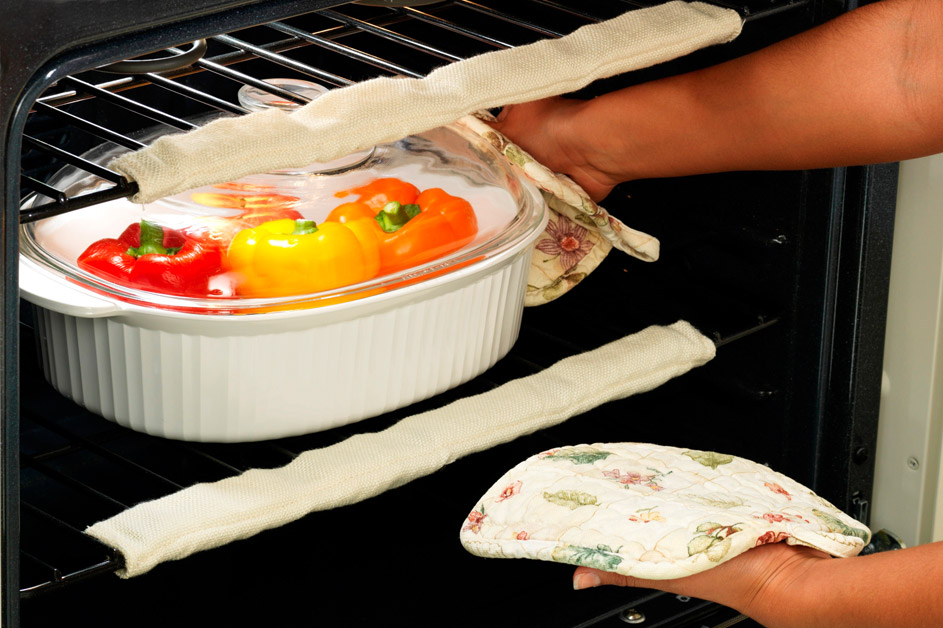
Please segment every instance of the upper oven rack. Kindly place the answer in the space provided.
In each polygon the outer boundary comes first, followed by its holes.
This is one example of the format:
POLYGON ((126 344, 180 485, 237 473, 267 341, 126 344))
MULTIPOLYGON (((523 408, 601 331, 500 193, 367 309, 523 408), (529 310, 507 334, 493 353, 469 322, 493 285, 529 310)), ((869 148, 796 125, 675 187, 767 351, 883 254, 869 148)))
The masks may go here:
MULTIPOLYGON (((37 196, 20 214, 21 224, 135 194, 138 186, 104 166, 84 159, 80 150, 105 141, 131 151, 145 146, 131 134, 111 128, 95 107, 71 107, 89 100, 103 102, 124 112, 179 132, 192 129, 197 125, 164 109, 235 114, 248 113, 235 98, 238 86, 249 85, 300 104, 307 102, 303 97, 278 88, 238 68, 251 62, 268 64, 268 70, 340 88, 376 74, 421 77, 437 66, 486 51, 507 48, 541 38, 559 37, 582 25, 610 18, 627 9, 658 4, 657 0, 587 3, 578 10, 551 0, 531 0, 509 8, 506 3, 453 0, 415 8, 383 8, 352 6, 323 9, 304 16, 270 22, 244 34, 218 34, 210 38, 210 52, 192 63, 165 71, 120 75, 96 71, 61 79, 33 104, 31 118, 57 120, 59 132, 83 137, 74 143, 80 148, 64 148, 31 130, 39 124, 27 123, 20 183, 23 197, 37 196), (56 169, 67 166, 101 179, 102 185, 93 192, 75 196, 49 182, 56 169), (293 49, 318 46, 335 63, 347 64, 348 76, 293 58, 293 49), (217 75, 234 86, 228 93, 214 94, 193 79, 202 72, 217 75), (152 97, 146 104, 135 98, 135 89, 150 86, 163 91, 158 105, 152 97), (410 65, 385 57, 404 51, 410 54, 410 65), (440 39, 447 33, 452 49, 428 43, 440 39), (535 19, 527 11, 531 6, 546 9, 535 19)), ((787 1, 735 5, 746 19, 755 19, 804 6, 809 0, 787 1)), ((176 54, 182 59, 189 57, 179 46, 162 53, 172 63, 176 54)))

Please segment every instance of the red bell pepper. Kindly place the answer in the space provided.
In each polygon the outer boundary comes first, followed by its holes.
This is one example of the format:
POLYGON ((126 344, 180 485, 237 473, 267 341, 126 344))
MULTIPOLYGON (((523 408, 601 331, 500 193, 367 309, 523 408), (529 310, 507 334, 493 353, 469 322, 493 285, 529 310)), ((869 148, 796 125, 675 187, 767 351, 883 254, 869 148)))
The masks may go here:
POLYGON ((222 253, 217 246, 196 241, 175 230, 163 228, 156 224, 143 220, 128 226, 118 238, 106 238, 92 243, 78 258, 77 263, 80 268, 119 285, 168 294, 196 297, 217 296, 231 296, 218 287, 210 289, 210 279, 222 272, 222 253))

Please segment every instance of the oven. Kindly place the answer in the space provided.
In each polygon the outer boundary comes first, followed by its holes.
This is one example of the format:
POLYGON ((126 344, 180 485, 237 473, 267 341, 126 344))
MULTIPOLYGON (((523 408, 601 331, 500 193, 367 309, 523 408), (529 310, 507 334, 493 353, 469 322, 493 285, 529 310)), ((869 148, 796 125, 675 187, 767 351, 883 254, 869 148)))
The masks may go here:
MULTIPOLYGON (((475 54, 554 37, 658 0, 529 0, 518 2, 451 0, 404 7, 388 2, 341 4, 327 0, 175 0, 158 3, 46 0, 10 3, 0 28, 4 235, 2 446, 2 626, 195 624, 206 621, 236 625, 473 626, 488 623, 551 626, 747 626, 751 621, 715 604, 652 591, 609 588, 572 592, 569 567, 533 561, 486 561, 465 552, 456 531, 476 499, 500 474, 528 456, 555 446, 591 442, 636 441, 720 451, 764 463, 807 486, 867 524, 873 483, 884 332, 897 179, 896 164, 792 172, 745 172, 621 184, 603 204, 614 215, 662 240, 661 260, 646 264, 615 251, 573 291, 550 303, 525 310, 519 337, 508 355, 481 375, 447 392, 381 416, 315 434, 251 443, 189 443, 145 435, 110 423, 56 393, 46 381, 36 352, 33 308, 17 296, 19 224, 134 194, 134 184, 81 158, 103 140, 133 149, 137 130, 156 124, 186 131, 188 118, 215 111, 238 113, 237 88, 271 77, 301 78, 337 87, 380 75, 422 76, 438 66, 475 54), (116 577, 123 557, 82 532, 87 526, 148 500, 251 469, 279 467, 305 451, 336 443, 359 431, 378 431, 408 416, 543 370, 555 362, 655 324, 669 324, 686 319, 717 344, 717 357, 706 365, 649 392, 598 407, 558 425, 456 461, 442 470, 355 505, 322 512, 126 580, 116 577), (83 169, 108 182, 93 194, 72 197, 49 182, 65 166, 83 169), (146 54, 163 60, 139 74, 95 69, 146 54), (43 200, 21 213, 21 202, 35 194, 43 200), (206 39, 206 51, 190 43, 206 39)), ((585 97, 628 84, 716 63, 810 28, 858 3, 835 0, 715 0, 740 12, 746 23, 738 39, 652 68, 597 82, 577 95, 585 97)))

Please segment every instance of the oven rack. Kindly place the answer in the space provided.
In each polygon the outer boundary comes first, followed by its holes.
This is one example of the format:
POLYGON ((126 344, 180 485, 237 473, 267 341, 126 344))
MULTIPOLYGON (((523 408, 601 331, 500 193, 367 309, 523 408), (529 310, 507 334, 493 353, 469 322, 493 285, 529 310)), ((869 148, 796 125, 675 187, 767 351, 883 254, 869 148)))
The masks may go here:
MULTIPOLYGON (((242 65, 262 65, 273 74, 311 80, 330 87, 341 87, 378 74, 420 77, 440 65, 486 51, 506 48, 547 37, 559 37, 583 25, 614 17, 625 10, 657 4, 657 0, 585 3, 577 10, 550 0, 532 0, 512 6, 496 1, 451 0, 417 8, 390 8, 347 5, 275 22, 234 34, 219 34, 209 38, 209 54, 188 65, 159 72, 120 75, 98 70, 64 78, 47 90, 33 105, 24 138, 23 166, 20 178, 22 197, 37 196, 20 215, 20 222, 28 222, 135 194, 137 186, 116 172, 83 158, 82 151, 104 142, 132 151, 144 146, 133 134, 112 128, 106 120, 116 113, 105 114, 95 106, 77 106, 90 100, 137 120, 137 126, 157 124, 172 131, 187 131, 197 125, 176 112, 241 114, 247 112, 234 97, 240 85, 249 85, 303 105, 304 98, 261 81, 257 72, 243 72, 242 65), (100 190, 74 197, 50 182, 53 173, 65 165, 102 180, 100 190), (298 59, 294 51, 311 47, 339 69, 329 69, 298 59), (201 85, 200 74, 212 74, 227 86, 220 94, 201 85), (159 100, 134 98, 135 89, 149 87, 160 91, 159 100), (44 137, 41 130, 51 120, 57 121, 57 138, 44 137), (528 7, 544 8, 538 19, 529 16, 528 7), (450 42, 448 47, 427 43, 445 38, 450 42), (398 60, 406 53, 410 61, 398 60)), ((715 3, 737 9, 748 21, 806 7, 809 0, 715 3)), ((174 47, 163 53, 172 66, 175 56, 190 59, 181 48, 174 47)))
MULTIPOLYGON (((186 443, 148 436, 116 425, 80 407, 55 392, 43 378, 41 366, 31 353, 24 357, 21 405, 21 514, 20 595, 24 601, 45 599, 46 594, 90 578, 113 573, 123 567, 121 555, 82 532, 86 527, 141 502, 167 495, 197 483, 217 481, 252 468, 272 468, 286 464, 303 451, 328 446, 359 432, 382 430, 409 414, 422 412, 496 387, 508 381, 538 372, 564 357, 592 349, 632 331, 631 318, 620 325, 601 325, 575 338, 555 335, 552 321, 526 315, 519 339, 510 353, 493 368, 468 383, 417 404, 366 421, 311 435, 257 443, 232 444, 186 443)), ((716 388, 717 380, 694 371, 689 377, 705 379, 703 386, 712 390, 704 396, 733 394, 751 403, 764 404, 779 394, 748 381, 722 379, 723 391, 716 388)), ((737 321, 726 320, 729 331, 707 331, 721 345, 761 335, 778 319, 744 314, 737 321)), ((560 426, 548 430, 566 433, 587 422, 603 419, 605 408, 571 419, 574 427, 560 426)), ((24 312, 21 333, 25 347, 34 342, 28 312, 24 312)), ((524 450, 539 436, 528 436, 515 446, 524 450)))

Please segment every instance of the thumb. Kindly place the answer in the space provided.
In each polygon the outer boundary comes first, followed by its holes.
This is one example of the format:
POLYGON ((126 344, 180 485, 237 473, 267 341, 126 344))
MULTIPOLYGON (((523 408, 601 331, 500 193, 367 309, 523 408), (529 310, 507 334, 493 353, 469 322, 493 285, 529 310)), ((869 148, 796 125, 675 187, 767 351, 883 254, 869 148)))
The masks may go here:
POLYGON ((579 590, 604 585, 609 585, 635 587, 643 586, 645 585, 638 579, 610 572, 584 567, 578 567, 574 573, 573 578, 573 586, 575 590, 579 590))

